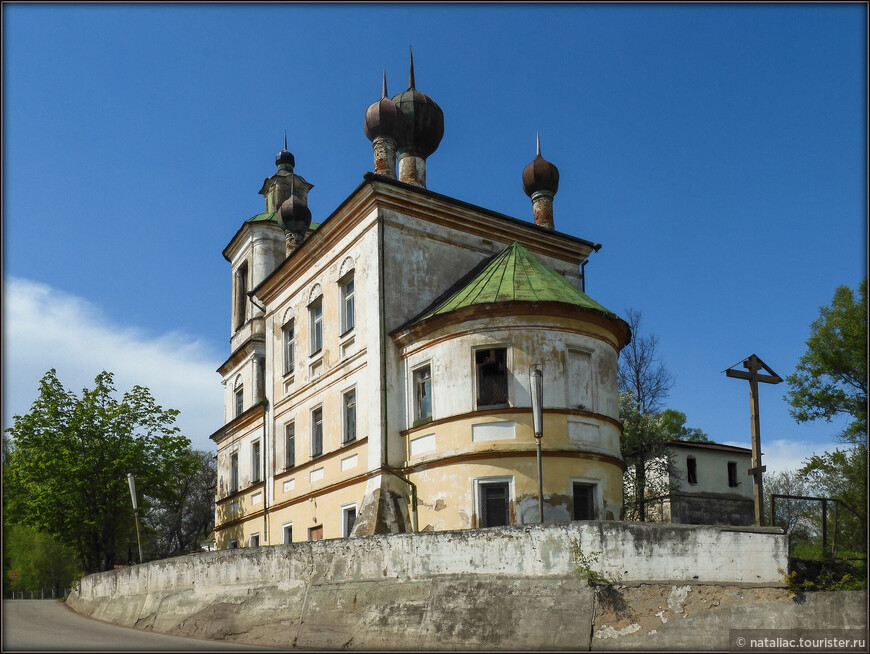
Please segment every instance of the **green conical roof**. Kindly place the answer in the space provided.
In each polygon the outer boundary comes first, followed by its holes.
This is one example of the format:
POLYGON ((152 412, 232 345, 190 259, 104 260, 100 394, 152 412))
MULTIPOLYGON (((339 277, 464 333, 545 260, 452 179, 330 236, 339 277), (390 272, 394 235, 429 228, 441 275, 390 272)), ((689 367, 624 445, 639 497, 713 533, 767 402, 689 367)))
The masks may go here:
POLYGON ((514 242, 482 267, 469 281, 464 280, 445 294, 445 299, 436 302, 435 306, 418 319, 422 320, 447 313, 472 305, 505 302, 559 302, 599 311, 614 319, 618 317, 567 281, 563 276, 529 252, 518 243, 514 242))

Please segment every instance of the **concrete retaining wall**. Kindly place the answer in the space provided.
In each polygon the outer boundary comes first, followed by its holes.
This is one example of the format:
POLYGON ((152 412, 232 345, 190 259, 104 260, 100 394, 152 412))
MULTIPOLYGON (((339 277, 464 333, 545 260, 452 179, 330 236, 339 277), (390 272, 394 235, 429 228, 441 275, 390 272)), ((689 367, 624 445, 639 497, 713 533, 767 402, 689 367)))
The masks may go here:
POLYGON ((773 530, 604 522, 573 522, 560 524, 366 537, 196 554, 88 576, 67 602, 75 610, 102 620, 169 633, 288 647, 375 649, 472 649, 481 647, 511 649, 590 649, 595 595, 579 572, 576 553, 581 552, 591 569, 621 583, 780 585, 787 562, 787 537, 773 530))

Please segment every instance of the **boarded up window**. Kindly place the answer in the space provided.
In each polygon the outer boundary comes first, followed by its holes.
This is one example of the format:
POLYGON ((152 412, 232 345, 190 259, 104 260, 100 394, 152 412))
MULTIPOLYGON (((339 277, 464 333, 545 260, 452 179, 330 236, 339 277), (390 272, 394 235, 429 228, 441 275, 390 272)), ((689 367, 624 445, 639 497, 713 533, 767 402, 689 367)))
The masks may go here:
POLYGON ((567 390, 568 398, 568 403, 571 408, 578 408, 582 410, 593 411, 591 353, 579 350, 568 350, 568 374, 567 378, 568 386, 567 390))
POLYGON ((314 527, 309 528, 309 541, 319 540, 323 539, 323 528, 322 524, 314 527))

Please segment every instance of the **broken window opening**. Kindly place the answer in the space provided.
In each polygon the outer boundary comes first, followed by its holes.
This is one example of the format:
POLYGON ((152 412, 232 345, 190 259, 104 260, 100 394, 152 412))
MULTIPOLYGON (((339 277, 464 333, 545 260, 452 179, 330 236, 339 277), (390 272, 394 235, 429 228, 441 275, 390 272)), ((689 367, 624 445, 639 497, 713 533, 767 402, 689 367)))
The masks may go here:
POLYGON ((503 406, 508 404, 508 385, 507 348, 490 348, 488 349, 480 349, 475 352, 475 361, 477 372, 477 404, 478 408, 484 407, 503 406))

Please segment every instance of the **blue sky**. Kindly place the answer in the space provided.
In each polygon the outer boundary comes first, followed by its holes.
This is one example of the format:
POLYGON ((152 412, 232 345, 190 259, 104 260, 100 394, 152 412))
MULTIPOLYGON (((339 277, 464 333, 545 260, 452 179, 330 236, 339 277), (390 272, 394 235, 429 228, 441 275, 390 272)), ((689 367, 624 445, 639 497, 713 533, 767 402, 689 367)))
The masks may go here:
MULTIPOLYGON (((562 178, 554 205, 557 230, 603 244, 586 268, 588 294, 613 311, 642 310, 644 332, 658 334, 660 355, 677 379, 667 403, 716 440, 749 446, 748 385, 721 372, 754 352, 784 378, 793 371, 820 306, 829 303, 838 284, 857 287, 867 267, 867 5, 850 4, 262 5, 53 5, 3 4, 3 422, 29 409, 42 373, 55 366, 64 385, 79 391, 102 369, 114 370, 119 390, 146 384, 162 404, 181 409, 180 423, 197 448, 214 448, 207 436, 222 423, 222 389, 216 369, 229 353, 230 273, 221 252, 244 220, 263 210, 259 187, 270 174, 286 128, 299 173, 315 186, 308 199, 315 222, 328 216, 373 167, 370 144, 361 130, 366 107, 380 96, 382 70, 386 70, 390 96, 407 88, 408 47, 414 47, 417 88, 437 101, 445 113, 445 137, 426 167, 429 189, 520 218, 531 219, 531 205, 521 188, 521 170, 535 156, 535 134, 540 131, 543 155, 558 166, 562 178)), ((830 449, 838 424, 798 425, 789 417, 784 385, 761 387, 762 436, 768 467, 794 467, 810 452, 830 449)))

